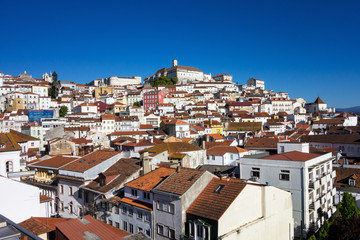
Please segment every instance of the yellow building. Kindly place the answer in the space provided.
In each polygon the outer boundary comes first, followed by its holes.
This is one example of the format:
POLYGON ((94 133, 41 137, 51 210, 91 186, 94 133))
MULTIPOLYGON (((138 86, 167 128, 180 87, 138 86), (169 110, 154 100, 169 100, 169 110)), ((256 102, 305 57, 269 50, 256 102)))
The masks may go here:
POLYGON ((223 134, 223 126, 221 122, 214 120, 210 120, 210 122, 208 121, 204 121, 204 124, 208 124, 209 126, 212 130, 212 134, 216 134, 217 133, 219 134, 223 134))
POLYGON ((104 86, 99 86, 101 87, 96 87, 94 93, 96 98, 98 98, 102 95, 107 94, 114 94, 114 88, 112 88, 104 86))

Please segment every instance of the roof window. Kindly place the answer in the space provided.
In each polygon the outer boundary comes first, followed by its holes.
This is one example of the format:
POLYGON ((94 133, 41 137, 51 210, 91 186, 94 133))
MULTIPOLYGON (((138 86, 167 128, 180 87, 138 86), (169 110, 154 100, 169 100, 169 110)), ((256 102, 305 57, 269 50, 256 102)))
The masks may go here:
POLYGON ((221 184, 215 189, 214 193, 220 193, 225 186, 226 185, 221 184))

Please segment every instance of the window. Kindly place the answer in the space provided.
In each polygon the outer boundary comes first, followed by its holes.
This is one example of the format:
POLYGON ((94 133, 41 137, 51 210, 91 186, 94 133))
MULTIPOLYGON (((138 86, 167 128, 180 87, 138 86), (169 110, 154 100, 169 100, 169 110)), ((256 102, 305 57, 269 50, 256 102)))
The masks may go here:
POLYGON ((134 229, 133 230, 134 226, 133 228, 133 224, 130 223, 129 226, 129 231, 130 233, 134 233, 134 229))
POLYGON ((81 199, 82 199, 82 190, 80 188, 78 191, 78 198, 81 199))
POLYGON ((150 222, 150 214, 146 213, 145 216, 145 220, 146 222, 150 222))
POLYGON ((12 172, 13 172, 13 165, 12 161, 7 161, 6 164, 6 171, 7 173, 12 172))
POLYGON ((114 210, 115 214, 119 214, 119 207, 118 206, 114 206, 114 210))
POLYGON ((137 218, 142 219, 143 215, 143 212, 138 210, 137 213, 137 218))
POLYGON ((157 232, 159 235, 164 235, 164 226, 160 225, 158 225, 157 232))
POLYGON ((170 229, 169 227, 169 232, 168 237, 171 239, 175 239, 175 230, 174 229, 170 229))
POLYGON ((100 204, 102 209, 106 209, 106 203, 102 201, 100 204))
POLYGON ((150 201, 150 193, 148 192, 143 192, 143 198, 145 199, 149 199, 150 201))
POLYGON ((131 189, 131 192, 132 196, 137 196, 137 190, 135 189, 131 189))
POLYGON ((284 153, 284 146, 280 146, 280 153, 284 153))
POLYGON ((119 225, 119 222, 115 222, 115 227, 117 228, 121 227, 119 225))
POLYGON ((251 177, 255 177, 260 178, 260 168, 252 168, 251 175, 251 177))
POLYGON ((78 216, 82 216, 82 208, 80 207, 78 207, 78 216))
POLYGON ((73 214, 73 208, 72 204, 69 204, 69 208, 68 206, 69 210, 69 214, 73 214))
POLYGON ((201 238, 202 238, 203 234, 203 232, 202 225, 198 224, 197 227, 197 236, 201 238))
POLYGON ((174 204, 170 203, 169 204, 169 213, 175 214, 174 213, 175 209, 174 204))
POLYGON ((203 228, 204 228, 205 235, 204 233, 205 237, 204 235, 204 240, 209 240, 209 236, 208 227, 204 226, 203 228))
POLYGON ((353 179, 349 179, 349 185, 351 186, 355 186, 355 180, 353 179))
POLYGON ((195 224, 193 222, 189 222, 189 235, 192 237, 194 237, 195 229, 195 224))
POLYGON ((213 154, 212 159, 213 160, 215 160, 215 156, 213 154))
POLYGON ((64 211, 64 206, 63 202, 60 202, 60 211, 64 211))
POLYGON ((128 227, 127 226, 127 222, 125 221, 123 221, 123 230, 127 231, 128 227))
POLYGON ((124 206, 122 208, 122 213, 125 214, 127 213, 127 208, 128 207, 124 206))
POLYGON ((143 230, 143 228, 142 227, 138 227, 138 232, 142 232, 143 230))
POLYGON ((112 226, 113 225, 113 221, 111 220, 109 220, 108 224, 112 226))
POLYGON ((133 208, 129 208, 128 211, 129 216, 133 216, 133 208))
POLYGON ((72 187, 69 187, 69 196, 72 196, 73 195, 73 191, 72 187))
POLYGON ((60 194, 63 194, 63 185, 61 185, 60 184, 59 189, 60 194))
POLYGON ((146 231, 146 235, 150 237, 150 229, 147 229, 146 231))
POLYGON ((287 181, 291 180, 290 179, 290 171, 288 170, 280 170, 280 174, 279 176, 280 180, 287 181))

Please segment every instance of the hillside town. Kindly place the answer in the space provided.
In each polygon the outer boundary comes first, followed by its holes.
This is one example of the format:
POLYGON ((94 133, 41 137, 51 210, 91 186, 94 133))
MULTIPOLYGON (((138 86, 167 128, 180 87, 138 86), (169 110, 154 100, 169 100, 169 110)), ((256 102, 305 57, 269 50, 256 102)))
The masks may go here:
POLYGON ((63 80, 60 73, 51 72, 35 78, 26 71, 16 76, 0 72, 0 147, 0 231, 21 239, 185 239, 204 240, 227 239, 307 239, 321 230, 338 210, 338 206, 346 192, 355 198, 356 207, 360 207, 360 129, 357 113, 340 112, 326 103, 326 99, 316 95, 310 103, 301 98, 295 98, 286 92, 277 92, 266 88, 265 81, 255 78, 234 80, 232 75, 225 73, 213 74, 202 72, 199 68, 179 65, 176 59, 170 65, 154 71, 144 78, 137 76, 126 77, 108 76, 81 84, 71 79, 63 80))

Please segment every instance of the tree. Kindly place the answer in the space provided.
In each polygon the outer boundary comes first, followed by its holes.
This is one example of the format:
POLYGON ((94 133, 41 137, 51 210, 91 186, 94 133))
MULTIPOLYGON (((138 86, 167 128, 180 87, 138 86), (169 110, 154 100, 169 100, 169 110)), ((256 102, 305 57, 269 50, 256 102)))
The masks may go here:
POLYGON ((165 76, 162 76, 158 78, 151 82, 151 86, 154 87, 158 87, 160 85, 172 85, 176 84, 178 80, 177 77, 172 77, 174 78, 170 79, 169 78, 165 76))
POLYGON ((135 106, 140 107, 140 103, 138 102, 134 102, 133 106, 135 106))
POLYGON ((325 240, 327 239, 329 234, 330 224, 326 219, 324 222, 324 224, 320 230, 319 233, 319 240, 325 240))
POLYGON ((360 239, 360 218, 358 217, 354 217, 348 218, 340 217, 331 225, 327 240, 356 240, 360 239))
POLYGON ((339 203, 338 208, 339 211, 341 215, 341 217, 348 219, 354 217, 360 217, 360 211, 357 207, 355 202, 354 199, 350 193, 344 192, 343 198, 341 202, 339 203))
POLYGON ((316 240, 316 236, 314 235, 313 235, 307 240, 316 240))
POLYGON ((59 109, 59 113, 60 117, 65 117, 68 111, 68 108, 65 106, 61 106, 60 111, 59 109))
POLYGON ((177 77, 173 77, 170 79, 174 86, 176 83, 177 85, 178 79, 177 77))

